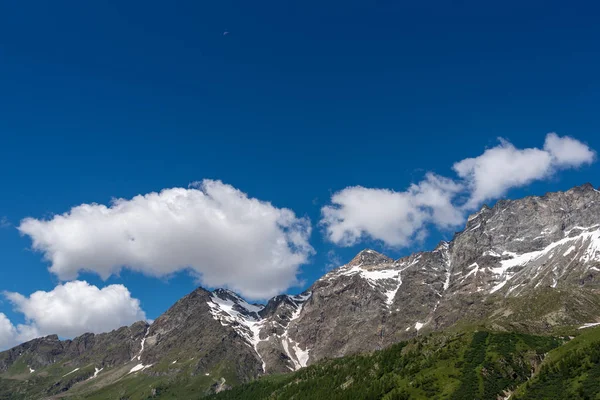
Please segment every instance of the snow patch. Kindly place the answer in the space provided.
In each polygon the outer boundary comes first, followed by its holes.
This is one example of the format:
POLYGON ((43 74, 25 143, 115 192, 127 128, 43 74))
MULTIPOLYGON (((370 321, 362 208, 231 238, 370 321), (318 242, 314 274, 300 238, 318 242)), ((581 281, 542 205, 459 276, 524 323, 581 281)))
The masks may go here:
POLYGON ((235 302, 228 298, 222 299, 213 293, 211 296, 211 301, 207 302, 210 308, 210 311, 214 319, 218 320, 222 325, 233 327, 236 331, 255 351, 262 363, 263 371, 265 373, 266 364, 263 359, 257 348, 260 341, 259 333, 264 321, 260 321, 255 315, 265 307, 250 304, 236 295, 234 297, 239 301, 235 302), (241 307, 247 311, 248 315, 241 313, 234 309, 236 305, 241 307))
POLYGON ((508 278, 495 285, 490 291, 490 293, 494 293, 506 285, 506 284, 510 278, 508 278))
MULTIPOLYGON (((214 294, 211 294, 211 301, 207 302, 210 308, 210 311, 214 319, 218 320, 222 325, 232 327, 255 351, 262 363, 263 372, 266 372, 266 364, 262 356, 258 350, 258 346, 261 341, 260 332, 265 322, 257 313, 265 307, 247 303, 244 299, 231 292, 227 292, 236 300, 234 301, 229 298, 223 299, 214 294), (238 311, 240 306, 245 312, 238 311)), ((296 342, 287 337, 287 327, 281 345, 287 348, 286 352, 294 362, 301 366, 305 366, 308 360, 308 350, 302 350, 296 342)), ((291 321, 299 317, 302 308, 305 302, 313 295, 310 291, 306 293, 288 297, 297 307, 291 321)))
POLYGON ((568 255, 577 249, 576 248, 575 246, 572 246, 567 249, 567 250, 563 255, 563 256, 567 256, 568 255))
POLYGON ((289 337, 289 328, 291 324, 294 320, 298 319, 303 308, 303 304, 297 306, 297 308, 291 317, 289 322, 284 332, 281 336, 281 343, 284 350, 286 354, 293 363, 293 369, 288 367, 293 370, 297 370, 303 367, 306 367, 308 362, 310 349, 307 348, 304 350, 300 348, 298 343, 289 337), (291 351, 289 350, 291 345, 291 351))
POLYGON ((99 368, 95 367, 95 371, 93 376, 88 379, 89 380, 96 378, 98 375, 103 369, 104 368, 99 368))
POLYGON ((141 360, 141 356, 144 350, 145 342, 147 337, 149 333, 150 327, 148 327, 143 338, 141 340, 141 348, 137 356, 135 356, 130 360, 133 361, 136 357, 139 362, 141 360))
POLYGON ((452 268, 452 265, 450 257, 448 253, 449 244, 445 243, 445 250, 442 256, 446 267, 445 280, 443 287, 444 292, 449 288, 450 284, 452 268))
POLYGON ((474 274, 475 278, 480 269, 479 265, 476 262, 472 264, 467 267, 472 270, 460 281, 462 282, 467 279, 470 275, 474 274))
POLYGON ((446 276, 443 288, 444 292, 445 291, 449 288, 450 284, 451 272, 449 269, 446 273, 446 276))
POLYGON ((578 329, 583 329, 598 326, 600 325, 600 322, 595 322, 597 323, 587 323, 579 327, 578 329))
POLYGON ((154 364, 147 365, 145 366, 141 363, 135 366, 130 370, 129 374, 136 372, 145 370, 145 369, 149 368, 154 364))
POLYGON ((520 254, 507 251, 503 251, 503 256, 509 256, 512 258, 500 261, 500 267, 490 268, 494 274, 499 276, 503 279, 497 285, 492 288, 491 293, 495 292, 501 288, 514 276, 514 272, 511 273, 511 269, 519 266, 523 266, 531 262, 546 257, 550 260, 560 248, 570 244, 572 245, 561 255, 566 256, 577 250, 577 246, 573 244, 578 244, 582 247, 586 246, 580 261, 584 263, 591 261, 600 261, 600 231, 588 231, 600 225, 595 225, 587 228, 579 227, 575 227, 564 233, 568 235, 573 229, 585 230, 578 235, 571 237, 566 237, 550 244, 541 250, 520 254))
POLYGON ((482 225, 480 224, 478 224, 472 228, 470 228, 467 232, 473 231, 477 229, 482 225))
POLYGON ((483 253, 484 256, 489 256, 497 258, 501 258, 501 255, 496 252, 497 251, 492 250, 488 250, 483 253))
POLYGON ((419 255, 409 263, 397 264, 398 263, 390 264, 390 268, 369 270, 363 268, 361 264, 354 266, 344 266, 326 275, 323 279, 331 280, 336 277, 343 276, 355 276, 357 275, 366 280, 369 285, 375 290, 382 291, 385 297, 385 302, 388 307, 393 303, 393 300, 402 284, 401 271, 417 263, 420 259, 422 255, 419 255))
POLYGON ((76 368, 70 372, 69 372, 66 374, 62 376, 65 377, 79 370, 81 368, 76 368))

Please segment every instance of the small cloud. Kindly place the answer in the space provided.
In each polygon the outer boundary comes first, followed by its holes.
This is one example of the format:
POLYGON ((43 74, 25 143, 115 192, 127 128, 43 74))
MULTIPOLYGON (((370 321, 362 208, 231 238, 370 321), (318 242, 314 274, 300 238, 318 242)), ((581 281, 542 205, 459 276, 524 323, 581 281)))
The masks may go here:
POLYGON ((2 216, 1 218, 0 216, 0 228, 7 228, 11 226, 12 225, 6 216, 2 216))
POLYGON ((223 34, 223 36, 225 36, 229 35, 230 32, 228 31, 224 31, 223 34))

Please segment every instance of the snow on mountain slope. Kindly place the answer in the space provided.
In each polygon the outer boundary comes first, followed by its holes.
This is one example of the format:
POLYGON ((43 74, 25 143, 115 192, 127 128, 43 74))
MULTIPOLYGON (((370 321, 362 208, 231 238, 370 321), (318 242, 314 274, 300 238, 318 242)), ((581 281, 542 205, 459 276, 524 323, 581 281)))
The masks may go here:
POLYGON ((262 306, 250 304, 233 292, 223 289, 218 289, 212 293, 210 300, 207 304, 209 305, 212 316, 219 321, 225 326, 230 326, 253 348, 263 364, 263 372, 265 369, 265 364, 258 350, 257 346, 260 341, 259 333, 261 328, 262 322, 258 314, 265 306, 262 306))
POLYGON ((217 289, 212 294, 208 304, 213 318, 219 321, 225 326, 230 326, 254 349, 262 364, 263 372, 266 372, 267 365, 261 354, 259 347, 260 342, 268 342, 271 337, 276 338, 289 359, 289 369, 295 370, 307 365, 309 349, 302 349, 300 345, 290 337, 289 332, 290 324, 299 318, 304 303, 310 298, 311 294, 307 293, 293 296, 283 295, 292 304, 295 309, 285 325, 280 322, 274 321, 270 316, 261 317, 260 312, 264 310, 266 306, 251 304, 233 292, 223 289, 217 289), (275 333, 264 328, 270 323, 276 323, 282 328, 284 332, 275 333))

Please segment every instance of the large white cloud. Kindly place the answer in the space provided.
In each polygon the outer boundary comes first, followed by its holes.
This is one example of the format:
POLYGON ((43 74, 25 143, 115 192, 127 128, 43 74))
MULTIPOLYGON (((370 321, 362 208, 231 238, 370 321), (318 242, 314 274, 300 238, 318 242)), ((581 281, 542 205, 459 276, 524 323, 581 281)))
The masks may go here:
POLYGON ((249 197, 244 193, 219 181, 205 180, 189 188, 173 188, 128 199, 116 199, 108 206, 97 204, 83 204, 48 220, 29 218, 22 220, 19 228, 20 232, 31 237, 34 249, 42 252, 51 263, 50 271, 63 280, 75 279, 80 271, 94 271, 104 278, 117 273, 123 267, 154 276, 164 276, 182 270, 189 269, 199 276, 203 284, 214 287, 226 286, 250 298, 264 298, 277 294, 298 282, 297 277, 299 266, 307 261, 313 250, 308 241, 311 230, 310 220, 296 217, 291 210, 275 207, 269 203, 249 197))
MULTIPOLYGON (((5 296, 13 305, 16 311, 22 313, 26 320, 26 324, 21 324, 11 330, 16 341, 20 342, 41 336, 52 334, 57 334, 62 337, 73 337, 88 332, 97 333, 106 332, 147 318, 140 306, 140 300, 132 298, 128 289, 122 285, 110 285, 101 289, 84 281, 72 281, 55 287, 52 291, 36 291, 28 297, 12 292, 4 292, 5 296)), ((2 323, 0 316, 0 331, 2 323)))
POLYGON ((445 227, 456 225, 462 221, 462 214, 452 205, 451 200, 461 189, 460 185, 448 179, 428 173, 424 181, 411 185, 407 191, 400 192, 384 189, 371 189, 358 186, 347 188, 334 194, 329 205, 322 208, 322 218, 321 223, 325 226, 328 239, 338 245, 351 246, 367 236, 393 246, 407 246, 416 234, 423 234, 425 225, 432 222, 445 227))
POLYGON ((577 167, 593 162, 595 154, 588 146, 568 136, 560 137, 554 133, 550 133, 546 137, 543 149, 534 148, 518 149, 510 143, 504 140, 497 146, 487 150, 478 157, 465 159, 454 164, 453 168, 459 176, 466 181, 470 189, 470 197, 466 205, 467 208, 475 208, 485 201, 497 198, 505 194, 509 189, 526 185, 536 180, 547 178, 560 169, 577 167))
POLYGON ((596 156, 595 152, 582 142, 567 136, 561 137, 551 132, 546 138, 543 149, 533 148, 519 149, 502 138, 498 146, 486 150, 480 156, 465 159, 454 164, 453 168, 460 179, 445 178, 428 173, 422 182, 410 186, 408 190, 401 192, 384 189, 358 187, 349 187, 333 194, 330 205, 323 207, 321 223, 324 227, 327 238, 333 243, 344 246, 352 245, 366 238, 378 240, 390 246, 405 246, 427 235, 429 223, 443 229, 464 224, 465 213, 480 206, 483 202, 501 197, 510 189, 527 185, 533 181, 550 177, 560 169, 573 168, 592 163, 596 156))

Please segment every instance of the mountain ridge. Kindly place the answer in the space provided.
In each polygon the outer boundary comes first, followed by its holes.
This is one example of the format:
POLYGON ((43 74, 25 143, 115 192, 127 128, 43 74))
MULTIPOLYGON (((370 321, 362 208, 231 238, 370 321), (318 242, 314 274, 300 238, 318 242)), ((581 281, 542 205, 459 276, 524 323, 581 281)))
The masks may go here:
POLYGON ((600 321, 600 192, 588 183, 565 191, 513 200, 499 200, 492 208, 486 205, 468 217, 463 230, 455 233, 451 241, 441 241, 432 251, 421 251, 395 259, 370 249, 364 249, 347 263, 326 273, 300 295, 277 295, 264 304, 252 304, 228 289, 209 290, 198 288, 178 301, 150 325, 140 322, 106 334, 86 334, 72 340, 55 343, 54 336, 39 350, 31 351, 24 357, 13 349, 0 353, 0 375, 26 378, 26 368, 16 373, 14 365, 26 363, 34 371, 59 365, 63 368, 80 368, 68 378, 82 378, 68 386, 66 391, 75 390, 89 380, 110 385, 124 377, 139 376, 185 376, 206 380, 217 387, 249 381, 261 375, 295 371, 321 360, 374 351, 430 332, 477 324, 498 330, 546 334, 565 328, 600 321), (217 381, 216 373, 228 383, 217 381))

